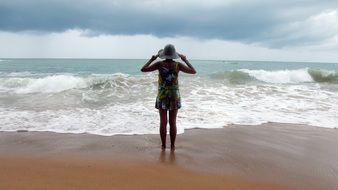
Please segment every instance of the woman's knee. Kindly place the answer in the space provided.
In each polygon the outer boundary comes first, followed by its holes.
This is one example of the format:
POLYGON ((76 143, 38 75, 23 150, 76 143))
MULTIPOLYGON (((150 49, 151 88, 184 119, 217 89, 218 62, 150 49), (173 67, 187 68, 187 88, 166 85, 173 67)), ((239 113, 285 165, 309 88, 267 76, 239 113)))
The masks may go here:
POLYGON ((168 122, 167 119, 168 118, 163 118, 162 120, 161 118, 160 125, 162 126, 166 126, 168 122))
POLYGON ((173 110, 169 112, 169 122, 170 126, 176 126, 176 122, 177 112, 179 110, 173 110))
POLYGON ((167 125, 167 121, 168 123, 167 118, 167 111, 165 110, 159 110, 160 114, 160 124, 163 125, 167 125))
POLYGON ((170 127, 176 127, 176 119, 170 119, 169 122, 170 127))

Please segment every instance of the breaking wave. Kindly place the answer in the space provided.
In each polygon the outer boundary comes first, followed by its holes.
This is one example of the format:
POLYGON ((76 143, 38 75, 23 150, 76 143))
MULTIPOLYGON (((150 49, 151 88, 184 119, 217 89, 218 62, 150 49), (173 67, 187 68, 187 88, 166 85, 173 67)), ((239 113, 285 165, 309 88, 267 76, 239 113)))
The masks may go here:
POLYGON ((126 88, 131 87, 145 83, 149 83, 148 76, 141 77, 131 76, 126 74, 120 73, 113 74, 94 74, 86 76, 68 75, 57 75, 41 77, 37 78, 27 77, 20 77, 16 76, 0 78, 0 91, 6 91, 13 92, 21 94, 30 93, 57 93, 73 89, 86 89, 95 90, 117 88, 126 88))
MULTIPOLYGON (((154 106, 157 89, 157 78, 156 74, 131 75, 122 73, 108 74, 81 74, 63 73, 55 74, 19 72, 17 73, 0 73, 0 119, 2 123, 0 131, 13 131, 21 129, 32 131, 52 131, 66 133, 89 133, 101 135, 128 134, 151 134, 158 133, 158 113, 154 106)), ((178 118, 178 132, 182 134, 186 128, 212 128, 225 126, 231 124, 240 124, 255 125, 268 122, 295 123, 334 128, 337 127, 338 97, 334 85, 325 85, 334 88, 320 88, 324 85, 313 85, 318 82, 320 83, 337 84, 337 72, 333 71, 308 69, 308 68, 296 70, 279 70, 275 71, 242 69, 216 73, 205 76, 188 77, 184 75, 180 75, 180 91, 182 98, 182 109, 178 118), (234 84, 240 85, 230 85, 224 84, 224 80, 234 84)))
MULTIPOLYGON (((121 90, 131 88, 142 88, 142 85, 152 85, 157 80, 154 80, 154 75, 143 75, 137 76, 120 73, 110 74, 73 75, 69 74, 50 75, 44 76, 31 74, 26 72, 24 73, 13 73, 0 77, 0 91, 4 92, 5 91, 21 94, 32 93, 58 93, 64 91, 75 89, 93 90, 112 89, 121 90)), ((261 70, 254 70, 242 69, 215 73, 211 75, 211 79, 224 80, 234 84, 240 84, 252 82, 260 82, 278 84, 285 84, 318 83, 325 83, 338 84, 338 73, 334 71, 303 68, 305 69, 291 70, 279 70, 275 71, 261 70)))
POLYGON ((259 81, 267 83, 288 84, 307 83, 311 83, 315 82, 322 83, 329 83, 338 84, 338 72, 334 71, 315 69, 311 69, 305 68, 304 69, 290 70, 277 70, 273 71, 263 70, 257 70, 241 69, 232 71, 228 71, 217 73, 212 74, 211 77, 217 79, 221 79, 226 80, 232 83, 244 83, 252 81, 259 81))

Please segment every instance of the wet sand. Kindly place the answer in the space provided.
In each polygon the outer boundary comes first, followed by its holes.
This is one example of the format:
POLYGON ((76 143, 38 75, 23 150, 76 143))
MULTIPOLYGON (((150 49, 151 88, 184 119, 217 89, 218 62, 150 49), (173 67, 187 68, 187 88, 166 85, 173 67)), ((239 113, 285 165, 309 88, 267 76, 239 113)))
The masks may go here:
POLYGON ((85 134, 61 134, 46 132, 0 132, 0 189, 145 189, 222 189, 226 188, 235 189, 338 189, 338 130, 298 125, 270 123, 264 125, 254 126, 230 126, 220 129, 192 129, 177 137, 177 148, 175 152, 160 150, 160 140, 158 135, 111 136, 107 137, 85 134))

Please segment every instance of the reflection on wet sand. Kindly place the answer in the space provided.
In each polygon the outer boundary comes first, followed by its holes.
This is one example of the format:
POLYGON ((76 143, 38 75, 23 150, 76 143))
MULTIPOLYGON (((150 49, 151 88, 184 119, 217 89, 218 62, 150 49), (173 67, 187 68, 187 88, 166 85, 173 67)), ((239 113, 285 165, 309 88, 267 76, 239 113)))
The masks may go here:
POLYGON ((166 150, 161 150, 159 158, 159 160, 161 163, 174 164, 176 163, 176 157, 174 149, 173 151, 172 149, 167 157, 167 154, 166 150))

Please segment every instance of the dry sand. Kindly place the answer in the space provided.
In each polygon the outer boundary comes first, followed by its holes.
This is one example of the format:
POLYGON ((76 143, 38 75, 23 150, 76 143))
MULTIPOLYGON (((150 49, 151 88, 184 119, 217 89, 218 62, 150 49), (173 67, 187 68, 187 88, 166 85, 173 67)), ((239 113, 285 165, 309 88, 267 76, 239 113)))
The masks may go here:
POLYGON ((230 126, 220 129, 198 129, 188 130, 177 138, 177 148, 175 152, 160 150, 160 140, 158 135, 115 136, 107 137, 85 134, 61 134, 45 132, 0 132, 0 189, 10 190, 15 189, 143 189, 338 189, 338 130, 298 125, 270 123, 258 126, 230 126))

